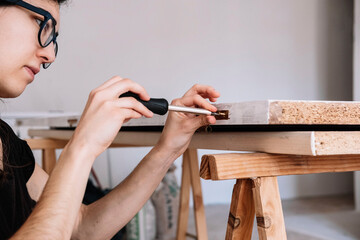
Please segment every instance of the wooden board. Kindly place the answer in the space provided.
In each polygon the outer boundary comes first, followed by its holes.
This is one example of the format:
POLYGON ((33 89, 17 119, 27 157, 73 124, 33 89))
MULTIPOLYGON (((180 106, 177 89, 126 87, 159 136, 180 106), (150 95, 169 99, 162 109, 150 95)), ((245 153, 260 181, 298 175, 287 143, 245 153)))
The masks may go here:
MULTIPOLYGON (((217 104, 218 109, 228 109, 230 113, 230 120, 218 120, 215 125, 197 132, 191 141, 190 148, 208 149, 263 152, 272 153, 310 155, 360 154, 360 102, 341 102, 335 101, 331 102, 311 101, 279 101, 270 100, 261 101, 217 104), (210 132, 213 128, 223 126, 227 129, 216 132, 210 132), (284 129, 277 131, 279 126, 291 127, 291 132, 284 129), (310 131, 305 129, 322 126, 321 132, 315 129, 310 131), (267 132, 259 132, 259 130, 266 130, 266 125, 272 129, 267 132), (243 132, 251 125, 251 132, 243 132), (236 130, 242 127, 241 131, 236 130)), ((167 116, 155 116, 150 119, 143 118, 130 121, 124 125, 114 142, 118 144, 133 146, 154 146, 160 137, 160 132, 144 132, 138 129, 134 132, 124 132, 124 128, 130 128, 138 126, 152 129, 157 126, 162 126, 167 116)), ((28 125, 45 124, 49 126, 63 127, 76 126, 79 116, 69 116, 43 119, 22 119, 17 125, 28 125)), ((67 132, 55 131, 44 132, 29 132, 30 136, 49 137, 57 138, 67 132)))
POLYGON ((335 101, 299 101, 277 100, 268 100, 266 101, 240 102, 239 103, 221 104, 217 105, 218 109, 229 109, 230 117, 226 124, 291 124, 354 124, 360 124, 360 102, 355 102, 349 101, 345 102, 335 101))
MULTIPOLYGON (((263 101, 255 101, 232 103, 228 103, 214 104, 220 110, 229 110, 229 120, 218 120, 215 125, 360 125, 360 102, 346 101, 342 102, 338 101, 299 101, 277 100, 265 100, 263 101)), ((18 125, 34 126, 37 125, 44 126, 63 127, 76 126, 80 116, 73 115, 73 116, 56 117, 24 119, 17 121, 18 125)), ((146 118, 134 119, 124 124, 125 127, 138 126, 163 126, 166 119, 166 115, 162 116, 156 115, 150 119, 146 118)))
MULTIPOLYGON (((196 133, 193 137, 189 147, 199 149, 231 150, 236 151, 248 151, 274 153, 304 155, 328 155, 351 154, 360 154, 360 132, 346 131, 348 132, 218 132, 208 133, 204 132, 196 133)), ((160 136, 161 132, 121 132, 120 130, 113 143, 119 146, 154 146, 157 142, 160 136)), ((36 137, 60 139, 67 140, 71 138, 73 130, 60 130, 30 129, 28 133, 30 137, 36 137)))
POLYGON ((294 155, 278 154, 256 153, 229 153, 227 154, 219 154, 205 155, 202 157, 200 171, 200 178, 216 180, 243 179, 257 177, 268 177, 290 175, 297 175, 332 172, 360 171, 360 155, 342 155, 320 156, 310 156, 294 155))

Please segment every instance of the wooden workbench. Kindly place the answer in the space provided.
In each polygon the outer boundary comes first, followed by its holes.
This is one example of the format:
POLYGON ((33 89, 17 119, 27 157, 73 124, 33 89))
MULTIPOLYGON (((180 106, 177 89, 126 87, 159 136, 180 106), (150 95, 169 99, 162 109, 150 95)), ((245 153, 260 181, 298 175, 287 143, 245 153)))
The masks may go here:
MULTIPOLYGON (((232 205, 232 210, 236 212, 241 208, 234 207, 234 201, 239 202, 239 194, 245 194, 240 190, 249 189, 250 185, 260 186, 263 180, 263 186, 269 186, 269 188, 253 188, 258 205, 263 203, 258 198, 266 192, 267 200, 281 208, 276 176, 288 174, 303 174, 319 172, 349 171, 360 170, 357 156, 360 152, 360 102, 276 101, 258 101, 216 105, 220 109, 230 109, 229 120, 222 120, 207 128, 202 129, 194 135, 189 147, 183 157, 183 166, 180 207, 177 239, 185 239, 189 206, 189 198, 190 186, 193 190, 197 234, 198 239, 207 239, 206 223, 199 176, 197 149, 206 149, 260 152, 273 153, 254 161, 260 155, 239 155, 228 157, 215 156, 211 157, 207 156, 201 166, 202 175, 205 179, 222 180, 223 173, 231 179, 238 179, 234 189, 232 205), (321 162, 324 155, 338 155, 343 157, 330 158, 332 161, 321 162), (266 166, 259 171, 258 166, 263 164, 266 166), (243 169, 248 170, 248 175, 243 174, 243 169), (269 189, 274 196, 269 197, 269 189), (280 157, 272 154, 285 154, 280 157), (343 163, 347 163, 346 167, 342 167, 343 163), (314 165, 316 170, 310 170, 314 165), (289 166, 291 171, 286 170, 289 166)), ((166 117, 156 117, 152 119, 141 119, 125 124, 113 142, 113 146, 117 147, 126 146, 154 146, 158 140, 166 117)), ((78 121, 78 117, 74 116, 67 119, 47 119, 46 124, 50 126, 57 126, 57 129, 39 130, 33 129, 29 131, 29 136, 48 141, 61 141, 65 142, 73 135, 73 128, 78 121)), ((282 211, 277 211, 275 215, 279 222, 276 226, 275 235, 269 234, 262 234, 262 239, 286 239, 285 227, 283 222, 282 211)), ((258 227, 266 230, 270 226, 264 217, 258 219, 258 227)), ((236 230, 227 235, 227 239, 239 239, 236 230)), ((237 218, 229 218, 229 225, 236 226, 234 222, 237 218)), ((46 162, 55 162, 54 154, 48 154, 52 158, 46 162)), ((19 124, 28 125, 30 120, 22 120, 19 124)), ((245 203, 250 203, 248 194, 245 203)), ((264 213, 263 209, 256 214, 264 213)), ((244 234, 240 239, 246 239, 244 234)))

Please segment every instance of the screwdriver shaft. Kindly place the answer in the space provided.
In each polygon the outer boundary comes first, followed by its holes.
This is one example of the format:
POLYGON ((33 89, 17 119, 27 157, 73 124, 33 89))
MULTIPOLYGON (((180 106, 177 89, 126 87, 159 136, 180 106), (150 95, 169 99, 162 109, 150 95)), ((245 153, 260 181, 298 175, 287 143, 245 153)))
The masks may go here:
POLYGON ((205 109, 197 108, 188 107, 180 106, 169 105, 168 110, 170 111, 174 111, 187 113, 191 113, 201 115, 216 115, 218 114, 205 109))

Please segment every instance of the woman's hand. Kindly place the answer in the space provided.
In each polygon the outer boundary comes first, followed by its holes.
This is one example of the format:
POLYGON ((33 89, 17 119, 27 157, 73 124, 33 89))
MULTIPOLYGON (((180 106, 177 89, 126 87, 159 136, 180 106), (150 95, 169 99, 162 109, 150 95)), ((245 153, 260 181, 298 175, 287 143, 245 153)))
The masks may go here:
POLYGON ((120 95, 126 92, 130 91, 139 95, 142 100, 148 101, 150 98, 145 89, 138 84, 128 79, 123 79, 117 76, 112 78, 97 88, 91 91, 87 103, 70 143, 72 144, 76 144, 76 148, 85 149, 87 153, 92 154, 96 157, 106 149, 111 143, 120 129, 123 123, 131 119, 141 118, 141 116, 152 117, 154 114, 138 101, 130 97, 119 98, 120 95))
MULTIPOLYGON (((188 114, 177 112, 169 112, 168 116, 162 135, 158 144, 159 147, 165 147, 169 151, 179 156, 185 151, 189 144, 192 136, 197 129, 206 125, 213 124, 217 121, 214 116, 207 116, 201 115, 197 116, 193 114, 188 114)), ((218 110, 205 99, 208 99, 212 102, 216 102, 218 97, 220 97, 220 93, 210 86, 200 85, 196 84, 188 91, 185 94, 182 98, 173 100, 171 104, 179 106, 196 107, 203 108, 214 112, 218 110)))

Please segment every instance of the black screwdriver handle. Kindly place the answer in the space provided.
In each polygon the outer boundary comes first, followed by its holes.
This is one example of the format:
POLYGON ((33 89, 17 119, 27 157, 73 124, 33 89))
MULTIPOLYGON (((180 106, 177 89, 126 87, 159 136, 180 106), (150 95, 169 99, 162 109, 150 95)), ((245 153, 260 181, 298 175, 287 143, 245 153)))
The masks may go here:
POLYGON ((164 115, 167 113, 168 109, 168 105, 169 105, 167 100, 163 98, 152 98, 148 101, 145 101, 141 99, 140 98, 138 95, 132 92, 127 92, 119 96, 122 97, 132 97, 136 99, 136 100, 140 102, 151 111, 156 114, 160 115, 164 115))

